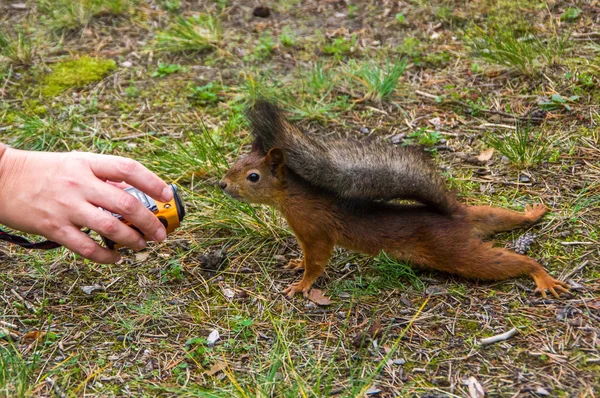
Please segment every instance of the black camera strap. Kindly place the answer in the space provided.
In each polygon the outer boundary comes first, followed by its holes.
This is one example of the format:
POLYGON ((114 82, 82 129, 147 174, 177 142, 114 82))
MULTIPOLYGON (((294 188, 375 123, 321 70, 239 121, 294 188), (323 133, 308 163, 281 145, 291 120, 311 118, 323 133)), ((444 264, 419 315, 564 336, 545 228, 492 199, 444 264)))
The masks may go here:
POLYGON ((5 241, 9 243, 18 245, 25 248, 32 249, 48 250, 57 248, 63 246, 55 242, 47 240, 39 242, 32 242, 21 236, 13 234, 11 234, 0 229, 0 240, 5 241))

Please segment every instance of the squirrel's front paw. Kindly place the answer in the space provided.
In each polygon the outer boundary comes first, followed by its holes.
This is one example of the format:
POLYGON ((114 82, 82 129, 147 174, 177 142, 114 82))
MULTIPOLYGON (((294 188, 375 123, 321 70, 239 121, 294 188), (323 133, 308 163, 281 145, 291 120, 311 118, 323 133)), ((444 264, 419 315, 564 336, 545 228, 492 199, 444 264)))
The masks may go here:
POLYGON ((540 293, 544 299, 547 297, 546 290, 550 291, 557 299, 559 295, 556 290, 563 292, 568 293, 570 286, 563 282, 557 280, 551 277, 551 276, 544 272, 544 274, 532 275, 537 287, 535 290, 535 293, 540 293))
POLYGON ((304 263, 303 259, 291 259, 286 266, 282 267, 285 269, 295 271, 304 269, 304 263))
POLYGON ((311 287, 311 284, 308 284, 303 281, 293 283, 289 286, 283 291, 283 294, 286 294, 290 299, 293 298, 296 293, 303 293, 304 297, 308 297, 308 293, 311 287))

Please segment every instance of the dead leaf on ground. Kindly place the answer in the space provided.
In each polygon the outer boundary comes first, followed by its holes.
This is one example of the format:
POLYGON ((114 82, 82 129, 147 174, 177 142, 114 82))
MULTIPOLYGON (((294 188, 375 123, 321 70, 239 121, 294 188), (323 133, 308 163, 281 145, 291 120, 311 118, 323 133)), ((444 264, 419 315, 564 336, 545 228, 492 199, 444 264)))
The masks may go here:
POLYGON ((309 292, 308 299, 311 301, 319 305, 325 306, 328 305, 332 304, 332 301, 327 297, 325 297, 320 289, 313 289, 309 292))
POLYGON ((35 330, 33 331, 27 332, 26 334, 22 336, 21 340, 24 342, 37 340, 41 340, 43 337, 45 333, 40 331, 35 330))
POLYGON ((150 256, 150 252, 148 251, 144 251, 146 252, 139 252, 135 254, 135 262, 138 263, 142 263, 146 261, 149 257, 150 256))
POLYGON ((481 162, 485 162, 489 161, 492 157, 494 150, 493 148, 488 148, 480 153, 477 157, 477 159, 481 162))
POLYGON ((217 361, 216 363, 211 366, 209 370, 206 371, 206 374, 213 376, 227 368, 227 364, 225 362, 221 361, 217 361))

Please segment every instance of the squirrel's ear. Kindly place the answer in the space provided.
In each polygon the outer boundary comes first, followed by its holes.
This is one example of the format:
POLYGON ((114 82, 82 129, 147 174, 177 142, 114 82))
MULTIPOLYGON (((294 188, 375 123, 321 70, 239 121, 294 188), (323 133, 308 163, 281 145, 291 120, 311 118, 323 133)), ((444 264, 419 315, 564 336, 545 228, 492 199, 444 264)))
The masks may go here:
POLYGON ((282 150, 278 148, 273 148, 266 154, 265 161, 270 165, 272 173, 276 176, 279 174, 278 172, 284 164, 285 160, 284 154, 282 150))

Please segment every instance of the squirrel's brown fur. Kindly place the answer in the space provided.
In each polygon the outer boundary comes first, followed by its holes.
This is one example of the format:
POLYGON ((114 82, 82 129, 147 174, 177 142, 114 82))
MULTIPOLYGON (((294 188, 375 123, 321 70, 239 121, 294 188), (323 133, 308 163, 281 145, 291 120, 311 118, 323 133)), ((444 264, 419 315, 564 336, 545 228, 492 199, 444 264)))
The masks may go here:
MULTIPOLYGON (((278 148, 272 148, 265 154, 260 145, 256 145, 248 156, 240 158, 220 182, 221 188, 232 197, 247 202, 271 205, 281 211, 295 235, 304 253, 304 259, 290 261, 287 268, 304 270, 304 278, 284 291, 291 297, 297 292, 307 293, 314 282, 322 273, 335 246, 374 255, 384 251, 396 259, 472 278, 498 280, 528 274, 534 279, 538 290, 545 298, 547 289, 557 297, 557 291, 567 291, 568 285, 554 279, 533 259, 501 248, 494 248, 491 243, 481 241, 486 237, 498 232, 532 225, 538 222, 547 211, 544 205, 527 206, 524 214, 508 210, 483 206, 468 207, 457 203, 450 214, 442 214, 430 206, 418 204, 404 205, 361 200, 360 206, 348 205, 355 202, 340 199, 336 190, 322 188, 306 180, 287 164, 285 152, 278 148)), ((370 164, 365 162, 363 176, 369 176, 370 164)), ((420 176, 415 183, 429 183, 420 176)), ((424 174, 431 177, 431 170, 427 169, 424 174)), ((403 178, 410 181, 412 174, 403 178)), ((376 186, 378 180, 374 179, 372 185, 376 186)), ((422 202, 435 202, 434 198, 422 202)))
POLYGON ((248 115, 253 136, 262 145, 264 152, 276 147, 282 149, 286 157, 287 166, 310 183, 334 193, 342 198, 369 202, 376 200, 387 201, 397 199, 415 200, 429 206, 434 210, 443 214, 452 214, 457 205, 455 198, 446 188, 445 183, 435 165, 420 149, 412 147, 396 147, 370 143, 350 143, 343 141, 323 142, 309 137, 287 120, 277 106, 260 99, 249 110, 248 115))

